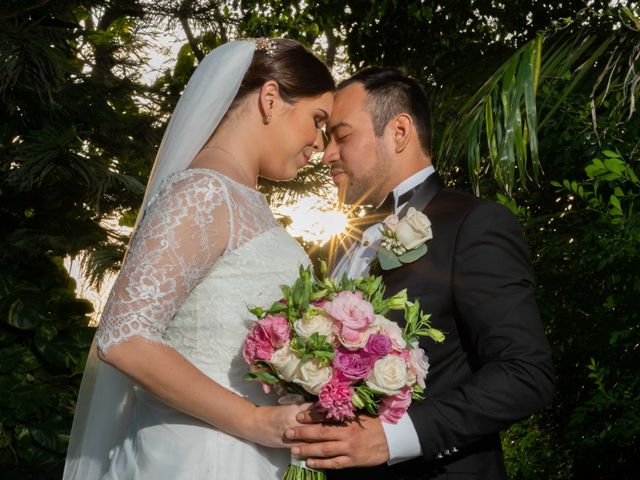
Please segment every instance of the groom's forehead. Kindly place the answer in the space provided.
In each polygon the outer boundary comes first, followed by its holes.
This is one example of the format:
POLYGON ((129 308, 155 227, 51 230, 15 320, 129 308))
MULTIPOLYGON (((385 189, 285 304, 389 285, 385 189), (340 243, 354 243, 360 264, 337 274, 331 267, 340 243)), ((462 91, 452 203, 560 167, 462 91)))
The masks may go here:
POLYGON ((337 92, 335 98, 332 114, 329 121, 329 128, 338 128, 347 124, 353 123, 350 119, 368 113, 364 103, 368 93, 360 83, 351 84, 337 92))

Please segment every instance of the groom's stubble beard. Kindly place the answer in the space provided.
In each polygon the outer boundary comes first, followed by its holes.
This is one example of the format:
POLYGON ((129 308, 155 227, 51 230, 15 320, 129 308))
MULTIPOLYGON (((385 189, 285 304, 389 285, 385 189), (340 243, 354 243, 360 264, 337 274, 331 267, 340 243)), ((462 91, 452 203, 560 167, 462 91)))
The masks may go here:
POLYGON ((388 193, 380 189, 386 185, 388 179, 391 174, 392 160, 383 149, 382 142, 377 139, 375 151, 375 160, 369 170, 363 174, 360 178, 355 178, 348 174, 347 187, 344 196, 344 203, 351 205, 362 204, 366 204, 376 206, 382 202, 388 193))

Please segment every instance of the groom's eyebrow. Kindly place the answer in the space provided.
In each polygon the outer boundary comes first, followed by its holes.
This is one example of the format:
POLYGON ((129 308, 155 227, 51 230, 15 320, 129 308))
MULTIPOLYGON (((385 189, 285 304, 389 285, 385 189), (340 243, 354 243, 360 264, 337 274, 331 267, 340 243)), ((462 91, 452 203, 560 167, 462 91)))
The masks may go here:
POLYGON ((343 127, 351 127, 351 125, 345 122, 340 122, 336 124, 329 127, 329 135, 333 135, 336 130, 343 127))

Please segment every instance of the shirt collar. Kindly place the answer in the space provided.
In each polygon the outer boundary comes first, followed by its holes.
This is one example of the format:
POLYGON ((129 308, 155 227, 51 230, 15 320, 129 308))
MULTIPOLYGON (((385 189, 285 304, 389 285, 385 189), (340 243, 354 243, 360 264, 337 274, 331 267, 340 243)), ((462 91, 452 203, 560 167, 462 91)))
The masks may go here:
POLYGON ((435 172, 435 168, 431 165, 430 165, 402 181, 402 182, 393 189, 393 196, 396 204, 395 209, 396 213, 406 202, 402 204, 397 204, 397 200, 400 196, 416 187, 424 182, 431 174, 435 172))

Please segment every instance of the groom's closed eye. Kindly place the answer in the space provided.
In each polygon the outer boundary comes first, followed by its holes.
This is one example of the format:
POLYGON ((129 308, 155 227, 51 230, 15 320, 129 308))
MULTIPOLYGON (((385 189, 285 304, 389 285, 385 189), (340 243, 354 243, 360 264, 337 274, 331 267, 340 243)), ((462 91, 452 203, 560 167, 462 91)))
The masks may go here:
POLYGON ((345 123, 337 123, 339 124, 332 125, 329 129, 329 139, 334 139, 338 142, 345 140, 349 135, 350 131, 349 125, 345 123))

